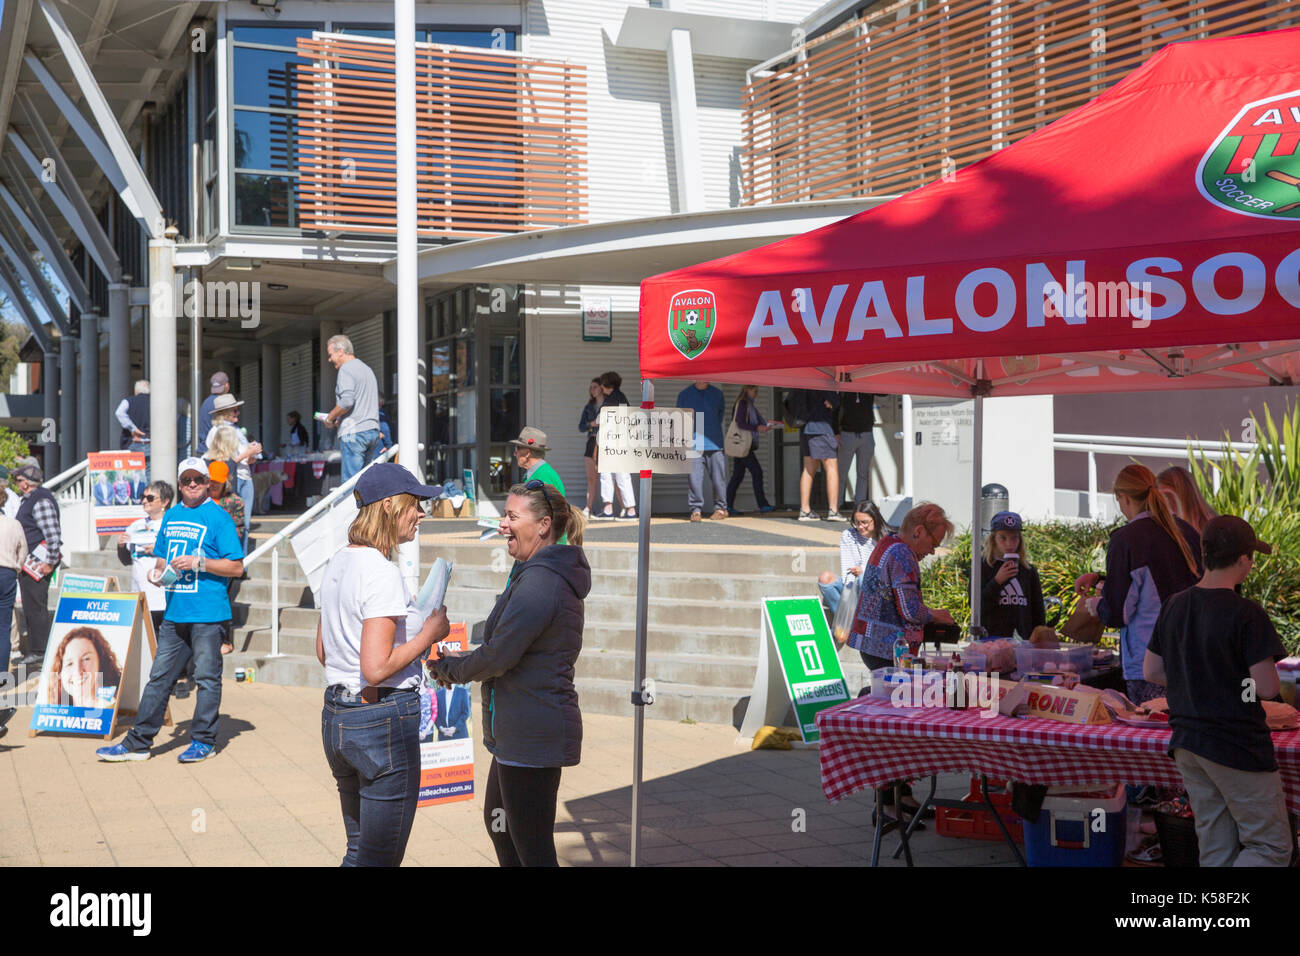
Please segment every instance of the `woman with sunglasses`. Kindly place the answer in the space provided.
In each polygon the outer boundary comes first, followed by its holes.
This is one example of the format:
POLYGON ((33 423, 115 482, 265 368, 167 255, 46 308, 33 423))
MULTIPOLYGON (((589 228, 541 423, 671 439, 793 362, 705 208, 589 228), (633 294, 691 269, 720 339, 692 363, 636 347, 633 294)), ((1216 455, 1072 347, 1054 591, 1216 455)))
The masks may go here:
POLYGON ((399 544, 415 540, 424 512, 422 502, 439 495, 440 487, 421 485, 404 466, 381 462, 362 472, 353 491, 359 510, 348 530, 349 545, 331 558, 321 582, 322 608, 317 635, 317 655, 325 670, 326 687, 322 715, 322 744, 339 792, 347 844, 342 866, 398 866, 402 861, 418 801, 420 773, 419 749, 421 662, 432 645, 450 633, 444 607, 429 614, 416 634, 408 631, 408 611, 415 613, 409 589, 391 557, 399 544))
POLYGON ((581 549, 584 519, 553 486, 536 480, 512 487, 499 528, 517 568, 485 623, 483 643, 469 654, 443 657, 430 665, 430 673, 444 686, 482 680, 484 744, 493 757, 484 796, 484 820, 501 866, 558 866, 553 833, 561 768, 579 764, 582 734, 581 714, 573 681, 575 664, 582 646, 584 602, 591 585, 590 567, 581 549), (569 545, 557 543, 567 533, 569 545))
POLYGON ((153 545, 165 511, 170 507, 174 499, 174 490, 165 481, 155 481, 147 486, 141 497, 141 504, 145 512, 145 517, 137 519, 117 538, 117 553, 122 565, 131 565, 133 588, 145 595, 156 634, 161 625, 166 605, 166 591, 149 579, 149 573, 155 568, 156 560, 153 551, 153 545))

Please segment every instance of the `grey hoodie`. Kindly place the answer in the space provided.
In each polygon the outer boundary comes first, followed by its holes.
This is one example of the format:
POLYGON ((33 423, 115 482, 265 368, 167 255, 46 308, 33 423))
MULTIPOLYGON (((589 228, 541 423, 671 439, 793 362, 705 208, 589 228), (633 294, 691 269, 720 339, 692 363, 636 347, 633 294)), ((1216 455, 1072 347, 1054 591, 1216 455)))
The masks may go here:
POLYGON ((592 586, 590 568, 581 547, 557 544, 543 548, 518 567, 485 623, 483 644, 466 656, 440 661, 436 668, 437 675, 461 683, 482 680, 484 742, 487 749, 501 760, 538 767, 573 766, 580 761, 582 726, 577 694, 573 684, 575 664, 581 650, 584 621, 584 601, 592 586))

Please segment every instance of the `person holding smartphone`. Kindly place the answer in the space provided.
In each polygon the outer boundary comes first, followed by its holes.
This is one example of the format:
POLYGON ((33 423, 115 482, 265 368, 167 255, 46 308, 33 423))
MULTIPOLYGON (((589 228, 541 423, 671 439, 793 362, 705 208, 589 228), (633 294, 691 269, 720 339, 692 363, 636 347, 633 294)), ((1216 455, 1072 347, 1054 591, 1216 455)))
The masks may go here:
POLYGON ((1021 515, 1003 510, 992 517, 989 535, 984 542, 981 575, 981 624, 990 635, 1008 637, 1016 634, 1028 640, 1034 628, 1046 624, 1045 607, 1038 571, 1027 561, 1021 515))
POLYGON ((402 464, 378 463, 363 472, 353 491, 359 510, 348 530, 349 545, 331 558, 321 583, 323 606, 317 632, 317 656, 325 670, 326 687, 321 720, 323 749, 339 793, 347 844, 342 866, 398 866, 402 861, 418 802, 420 777, 421 663, 432 645, 450 634, 444 607, 428 615, 413 634, 418 618, 409 590, 392 557, 398 545, 416 539, 425 501, 441 494, 441 487, 422 485, 402 464))

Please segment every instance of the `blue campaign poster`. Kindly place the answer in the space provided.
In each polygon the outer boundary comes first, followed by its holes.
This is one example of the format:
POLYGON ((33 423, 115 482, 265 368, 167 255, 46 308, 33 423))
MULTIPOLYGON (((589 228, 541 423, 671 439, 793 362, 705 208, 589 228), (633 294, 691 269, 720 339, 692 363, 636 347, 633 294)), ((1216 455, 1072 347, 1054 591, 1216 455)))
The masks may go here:
POLYGON ((64 592, 58 600, 37 692, 30 730, 106 737, 110 735, 124 684, 131 683, 131 646, 140 598, 139 594, 64 592))

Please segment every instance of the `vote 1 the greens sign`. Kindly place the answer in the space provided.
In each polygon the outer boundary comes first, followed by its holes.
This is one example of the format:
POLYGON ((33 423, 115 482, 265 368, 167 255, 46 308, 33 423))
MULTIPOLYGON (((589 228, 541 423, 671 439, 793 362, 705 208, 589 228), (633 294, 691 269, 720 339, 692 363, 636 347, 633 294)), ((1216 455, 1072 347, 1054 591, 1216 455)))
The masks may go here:
POLYGON ((820 739, 814 716, 820 711, 848 699, 849 694, 820 600, 814 597, 764 599, 764 613, 768 630, 777 652, 786 688, 795 711, 797 724, 806 743, 820 739))

